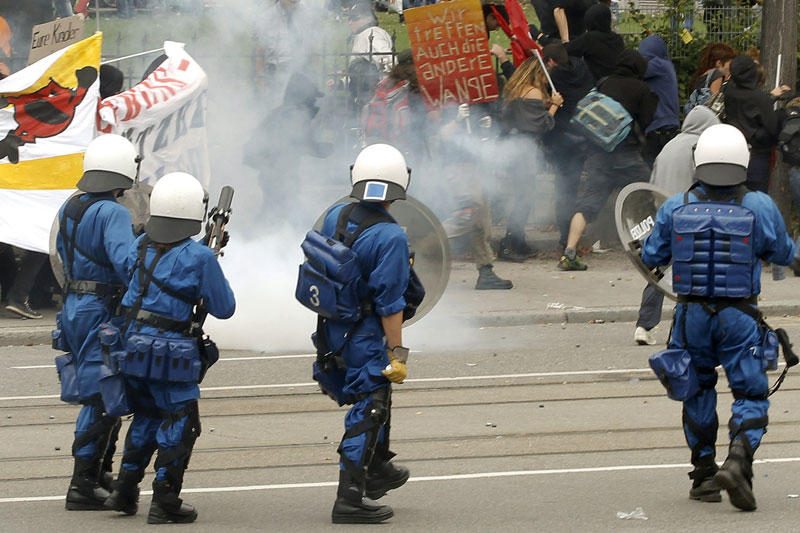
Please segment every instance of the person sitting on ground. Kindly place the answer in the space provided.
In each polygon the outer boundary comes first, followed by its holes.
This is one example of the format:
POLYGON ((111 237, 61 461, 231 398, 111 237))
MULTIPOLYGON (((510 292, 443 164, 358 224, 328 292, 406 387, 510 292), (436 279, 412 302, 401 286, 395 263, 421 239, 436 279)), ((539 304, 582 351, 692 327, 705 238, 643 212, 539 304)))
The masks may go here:
POLYGON ((659 98, 652 93, 643 79, 647 66, 646 60, 637 51, 626 49, 621 53, 616 69, 612 75, 598 84, 598 90, 620 103, 636 122, 629 135, 610 153, 598 147, 590 146, 591 153, 584 164, 583 175, 564 253, 558 264, 559 270, 586 270, 588 266, 577 258, 577 246, 589 221, 594 220, 614 190, 634 182, 644 182, 649 180, 650 170, 641 157, 636 125, 644 132, 652 121, 659 98))
POLYGON ((518 67, 504 88, 501 116, 501 144, 506 155, 504 174, 510 182, 510 191, 513 196, 507 220, 506 234, 500 243, 498 259, 522 262, 535 252, 526 242, 525 228, 531 211, 537 171, 543 167, 542 137, 554 127, 554 116, 563 104, 563 98, 557 91, 550 95, 546 74, 536 57, 530 57, 518 67))

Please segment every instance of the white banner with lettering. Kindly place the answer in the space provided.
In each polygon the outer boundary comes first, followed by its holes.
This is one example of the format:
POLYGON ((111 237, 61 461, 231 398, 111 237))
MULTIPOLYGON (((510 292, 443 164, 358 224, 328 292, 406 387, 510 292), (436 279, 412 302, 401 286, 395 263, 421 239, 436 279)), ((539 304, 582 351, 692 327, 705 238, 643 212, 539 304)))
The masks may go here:
POLYGON ((115 133, 125 136, 133 142, 142 158, 140 181, 152 185, 166 173, 180 171, 192 174, 207 187, 210 177, 206 132, 206 105, 207 75, 195 60, 185 51, 182 43, 166 41, 164 45, 165 60, 143 81, 130 89, 102 101, 100 107, 100 130, 105 133, 115 133))

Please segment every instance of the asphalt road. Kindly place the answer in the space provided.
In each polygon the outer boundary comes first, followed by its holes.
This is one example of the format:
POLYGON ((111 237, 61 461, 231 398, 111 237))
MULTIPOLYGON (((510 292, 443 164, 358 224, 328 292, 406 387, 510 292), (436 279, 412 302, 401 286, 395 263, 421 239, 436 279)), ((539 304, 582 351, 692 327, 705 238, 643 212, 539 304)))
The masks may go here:
MULTIPOLYGON (((680 428, 680 405, 667 399, 645 363, 653 348, 632 346, 632 324, 574 324, 464 330, 449 328, 426 329, 423 323, 409 330, 406 343, 413 347, 410 380, 394 389, 393 449, 413 473, 408 485, 384 497, 396 514, 381 530, 462 531, 796 531, 800 489, 800 378, 795 370, 772 402, 769 433, 757 455, 754 484, 759 507, 755 513, 741 513, 727 503, 701 503, 688 500, 688 453, 680 428), (647 519, 617 517, 640 508, 647 519)), ((205 382, 200 407, 204 427, 186 476, 184 498, 198 507, 197 531, 305 531, 354 529, 330 524, 330 509, 335 495, 337 450, 344 412, 318 392, 310 377, 311 354, 298 353, 225 352, 205 382)), ((140 515, 125 518, 111 513, 65 512, 62 502, 71 471, 70 447, 76 407, 59 403, 52 351, 47 347, 0 348, 0 531, 95 531, 144 529, 149 496, 143 494, 140 515)), ((731 399, 721 378, 719 460, 726 454, 725 424, 731 399)), ((772 320, 800 340, 800 322, 789 318, 772 320)), ((663 340, 669 327, 663 324, 658 336, 663 340)))

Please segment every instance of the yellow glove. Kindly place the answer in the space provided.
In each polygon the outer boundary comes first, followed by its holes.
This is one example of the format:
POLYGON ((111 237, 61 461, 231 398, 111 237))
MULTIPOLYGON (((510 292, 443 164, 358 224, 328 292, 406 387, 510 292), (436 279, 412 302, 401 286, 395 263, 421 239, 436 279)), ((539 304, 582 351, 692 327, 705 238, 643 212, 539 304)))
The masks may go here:
POLYGON ((402 383, 406 378, 408 373, 406 363, 408 356, 409 350, 401 346, 397 346, 388 351, 390 363, 384 369, 382 373, 388 380, 394 383, 402 383))

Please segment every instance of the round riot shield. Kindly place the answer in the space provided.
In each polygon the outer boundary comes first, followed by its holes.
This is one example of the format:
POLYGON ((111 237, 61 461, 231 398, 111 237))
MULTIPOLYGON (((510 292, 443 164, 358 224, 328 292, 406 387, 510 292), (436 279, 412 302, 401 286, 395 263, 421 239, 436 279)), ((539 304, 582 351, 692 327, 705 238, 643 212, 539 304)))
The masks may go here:
MULTIPOLYGON (((149 195, 152 190, 152 186, 138 182, 136 182, 131 189, 125 191, 123 195, 118 199, 119 203, 127 207, 131 214, 134 232, 139 235, 149 215, 149 195)), ((53 220, 50 233, 49 252, 50 264, 54 275, 59 285, 63 287, 65 281, 64 276, 63 264, 57 250, 56 243, 58 234, 60 227, 60 222, 57 216, 53 220)), ((70 198, 80 194, 85 194, 81 191, 76 191, 70 198)))
POLYGON ((646 280, 671 299, 675 300, 671 285, 671 266, 650 269, 641 261, 641 250, 644 239, 649 235, 655 225, 656 215, 658 209, 668 197, 667 193, 661 189, 649 183, 636 182, 628 185, 621 190, 616 200, 615 211, 615 220, 619 238, 627 255, 637 269, 646 280))
MULTIPOLYGON (((414 258, 414 270, 420 278, 426 291, 425 296, 414 317, 403 324, 405 326, 412 324, 427 314, 438 302, 444 292, 449 279, 451 263, 450 256, 449 241, 443 227, 435 215, 423 204, 408 194, 406 200, 393 202, 388 211, 406 232, 414 258)), ((354 202, 350 196, 338 199, 333 205, 354 202)), ((317 230, 321 229, 324 219, 324 213, 316 222, 314 226, 317 230)))

